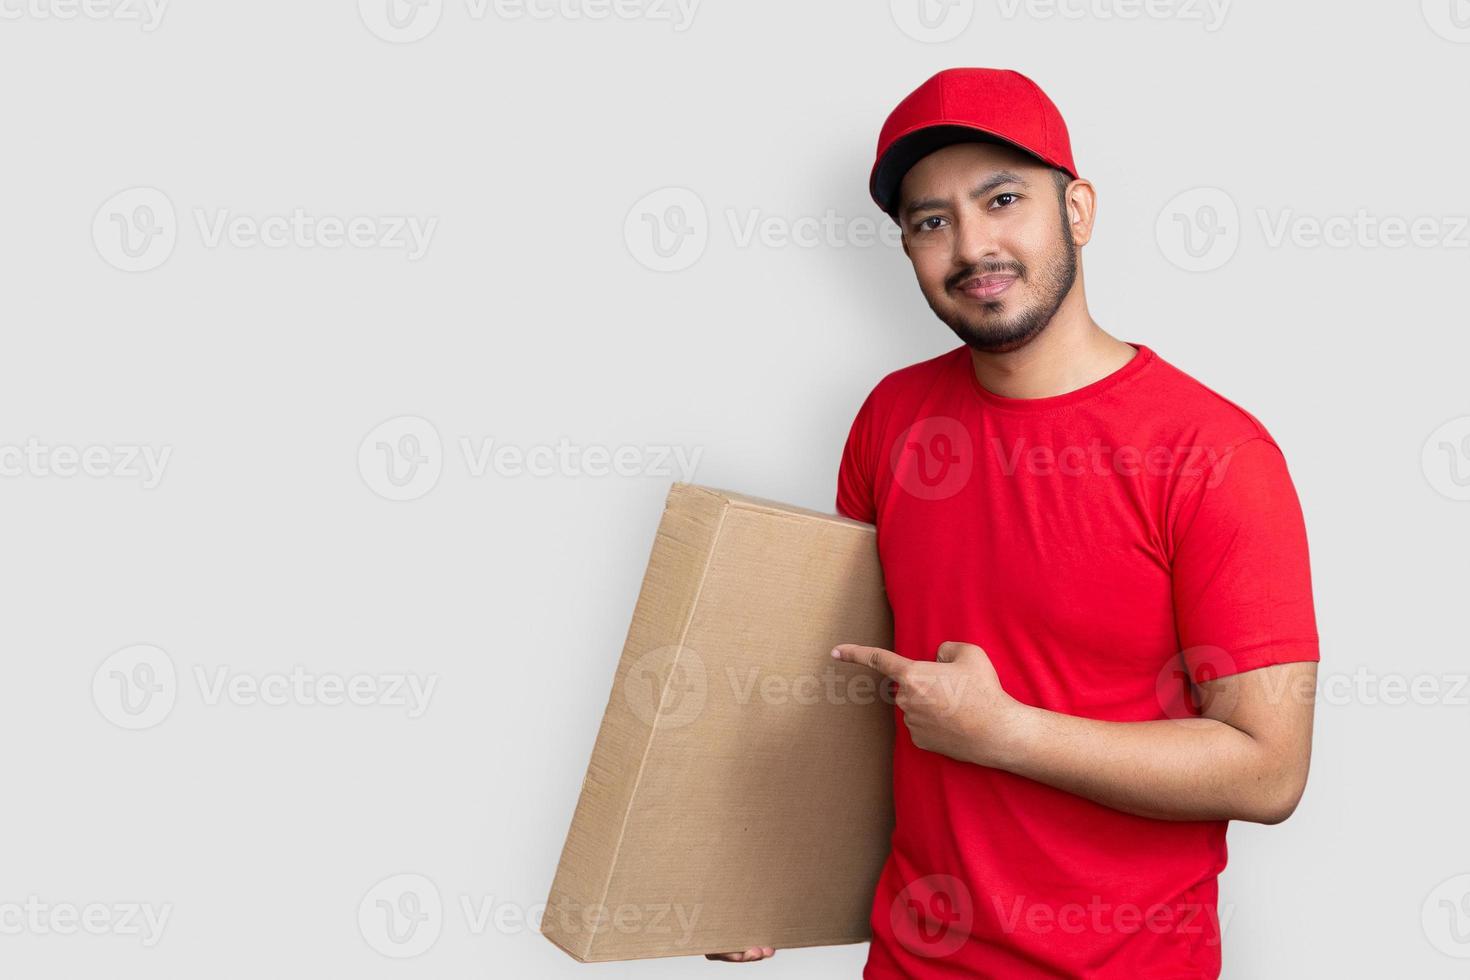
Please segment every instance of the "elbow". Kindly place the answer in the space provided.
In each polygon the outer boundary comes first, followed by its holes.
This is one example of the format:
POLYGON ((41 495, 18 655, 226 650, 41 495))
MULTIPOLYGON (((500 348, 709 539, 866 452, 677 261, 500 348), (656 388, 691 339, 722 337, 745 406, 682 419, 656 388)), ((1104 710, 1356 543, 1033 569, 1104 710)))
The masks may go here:
POLYGON ((1267 825, 1281 824, 1294 813, 1304 793, 1306 781, 1306 772, 1286 773, 1265 782, 1253 801, 1249 813, 1242 818, 1250 821, 1267 825))
POLYGON ((1275 825, 1283 822, 1294 813, 1300 798, 1295 799, 1285 799, 1278 801, 1271 801, 1257 810, 1249 819, 1254 822, 1266 825, 1275 825))

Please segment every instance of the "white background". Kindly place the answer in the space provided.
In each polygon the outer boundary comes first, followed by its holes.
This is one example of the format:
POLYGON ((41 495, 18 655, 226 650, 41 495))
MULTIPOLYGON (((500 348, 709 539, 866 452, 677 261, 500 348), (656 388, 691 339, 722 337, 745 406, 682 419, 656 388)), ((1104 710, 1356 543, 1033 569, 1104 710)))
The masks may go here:
POLYGON ((1083 253, 1093 315, 1112 334, 1146 345, 1259 416, 1284 447, 1307 516, 1326 679, 1368 678, 1320 708, 1311 784, 1296 816, 1279 827, 1234 826, 1223 889, 1226 977, 1457 977, 1470 970, 1467 744, 1465 590, 1470 539, 1470 416, 1464 108, 1470 67, 1470 11, 1461 0, 1357 7, 1324 1, 1208 7, 1190 2, 931 3, 923 29, 915 1, 698 4, 627 0, 625 17, 576 6, 488 7, 448 0, 387 20, 387 0, 167 4, 159 20, 131 0, 0 0, 4 354, 0 377, 0 582, 5 624, 0 972, 13 977, 522 977, 857 977, 866 946, 784 951, 759 966, 678 960, 579 966, 525 924, 547 896, 668 483, 681 477, 829 510, 847 424, 879 376, 957 344, 924 303, 901 251, 868 239, 887 222, 865 193, 878 127, 897 100, 941 67, 1013 66, 1040 82, 1068 118, 1079 167, 1100 193, 1096 237, 1083 253), (443 903, 418 957, 395 960, 370 924, 380 881, 422 874, 443 903), (374 685, 367 704, 262 703, 247 687, 292 672, 374 685), (314 222, 366 218, 363 244, 330 246, 331 231, 270 247, 240 236, 298 210, 314 222), (532 454, 569 446, 543 475, 472 462, 486 440, 532 454), (162 672, 147 728, 118 699, 139 658, 162 672), (102 935, 60 934, 66 918, 25 919, 26 903, 108 916, 102 935), (377 444, 410 449, 420 434, 421 481, 395 489, 377 444), (125 902, 169 915, 154 944, 121 920, 125 902), (648 222, 693 230, 663 272, 648 222), (387 689, 407 674, 436 686, 418 716, 387 689), (422 256, 394 244, 394 217, 433 226, 422 256), (1338 246, 1312 241, 1312 226, 1364 214, 1338 246), (623 474, 589 475, 598 450, 628 448, 623 474), (1381 685, 1393 677, 1440 691, 1401 705, 1381 685), (827 219, 837 233, 803 245, 779 236, 827 219), (1184 228, 1224 231, 1206 253, 1187 249, 1184 228), (1425 218, 1418 243, 1371 230, 1425 218), (127 455, 169 452, 156 480, 127 455), (92 448, 93 473, 68 473, 67 454, 92 448), (689 475, 659 457, 670 446, 698 461, 689 475), (117 222, 137 220, 129 259, 117 222))

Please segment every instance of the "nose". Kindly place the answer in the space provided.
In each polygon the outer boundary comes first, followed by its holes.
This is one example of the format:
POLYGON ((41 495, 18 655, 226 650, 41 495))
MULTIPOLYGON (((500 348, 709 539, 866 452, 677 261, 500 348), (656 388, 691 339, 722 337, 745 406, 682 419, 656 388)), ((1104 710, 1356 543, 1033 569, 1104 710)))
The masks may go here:
POLYGON ((980 212, 965 208, 955 215, 954 253, 953 262, 957 269, 979 265, 983 260, 997 258, 999 253, 994 225, 980 212))

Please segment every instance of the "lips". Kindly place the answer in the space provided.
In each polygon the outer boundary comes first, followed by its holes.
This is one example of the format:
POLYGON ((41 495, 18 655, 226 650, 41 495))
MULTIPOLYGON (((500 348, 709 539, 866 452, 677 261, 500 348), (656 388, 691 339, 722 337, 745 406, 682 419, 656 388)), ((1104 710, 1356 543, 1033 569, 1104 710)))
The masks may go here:
POLYGON ((1013 284, 1017 277, 1010 274, 991 274, 969 279, 960 286, 960 292, 974 299, 990 299, 1003 293, 1013 284))

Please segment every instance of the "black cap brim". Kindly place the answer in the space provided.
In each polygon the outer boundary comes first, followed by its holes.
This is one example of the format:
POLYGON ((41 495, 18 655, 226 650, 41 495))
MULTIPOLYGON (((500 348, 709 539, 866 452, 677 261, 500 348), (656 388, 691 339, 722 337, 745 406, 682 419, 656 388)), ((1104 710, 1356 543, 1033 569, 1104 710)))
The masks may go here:
POLYGON ((920 159, 937 150, 952 144, 966 142, 997 143, 1012 147, 1035 158, 1028 150, 1010 141, 978 128, 959 125, 936 125, 917 130, 894 141, 874 170, 871 194, 889 216, 898 221, 896 213, 899 202, 899 191, 904 176, 920 159))

